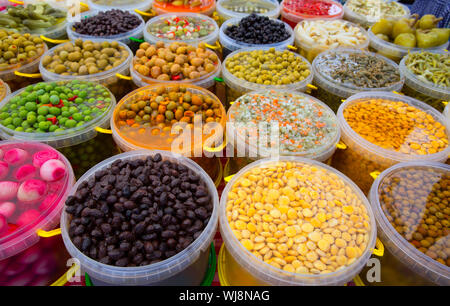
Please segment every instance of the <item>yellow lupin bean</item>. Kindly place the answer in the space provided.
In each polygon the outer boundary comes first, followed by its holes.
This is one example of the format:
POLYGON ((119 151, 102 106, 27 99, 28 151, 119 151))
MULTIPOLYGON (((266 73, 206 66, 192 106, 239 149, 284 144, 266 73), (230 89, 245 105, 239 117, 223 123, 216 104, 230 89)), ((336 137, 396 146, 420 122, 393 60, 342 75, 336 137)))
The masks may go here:
POLYGON ((366 208, 359 197, 347 183, 334 173, 319 166, 306 164, 299 162, 288 162, 280 161, 267 164, 250 170, 243 174, 231 188, 228 194, 226 210, 228 221, 235 235, 245 248, 253 253, 256 257, 277 268, 290 272, 306 274, 320 274, 333 272, 351 264, 361 256, 367 247, 371 228, 366 208))

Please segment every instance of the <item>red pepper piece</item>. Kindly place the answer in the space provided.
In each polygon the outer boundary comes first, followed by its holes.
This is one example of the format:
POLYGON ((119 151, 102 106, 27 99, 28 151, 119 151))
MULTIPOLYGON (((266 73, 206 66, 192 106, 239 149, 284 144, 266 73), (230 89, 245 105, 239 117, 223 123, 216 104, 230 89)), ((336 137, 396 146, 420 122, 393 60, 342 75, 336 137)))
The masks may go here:
POLYGON ((47 121, 51 121, 53 125, 56 125, 58 122, 56 115, 55 117, 49 118, 47 118, 47 121))
POLYGON ((181 76, 179 75, 174 75, 176 76, 172 76, 172 80, 180 80, 181 78, 181 76))
POLYGON ((68 101, 73 101, 79 96, 75 95, 73 97, 69 98, 68 97, 68 101))

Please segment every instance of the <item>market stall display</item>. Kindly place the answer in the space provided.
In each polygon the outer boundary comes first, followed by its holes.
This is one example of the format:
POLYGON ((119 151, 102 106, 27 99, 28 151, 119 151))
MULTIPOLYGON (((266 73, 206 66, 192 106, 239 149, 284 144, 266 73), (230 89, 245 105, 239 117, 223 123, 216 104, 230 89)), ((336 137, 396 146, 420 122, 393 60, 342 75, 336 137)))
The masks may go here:
POLYGON ((280 13, 280 6, 278 0, 218 0, 216 4, 216 10, 221 23, 231 18, 244 17, 253 13, 266 16, 272 18, 278 18, 280 13))
POLYGON ((397 21, 393 21, 382 19, 371 27, 368 32, 370 40, 370 47, 377 52, 398 62, 410 52, 416 52, 424 50, 432 52, 446 49, 449 43, 450 33, 450 28, 438 28, 437 25, 440 20, 433 15, 424 15, 419 19, 416 14, 410 18, 403 18, 397 21))
POLYGON ((207 44, 214 45, 218 39, 219 33, 219 27, 213 19, 207 16, 195 13, 174 13, 156 16, 147 22, 144 32, 144 37, 145 41, 153 45, 154 45, 159 41, 169 44, 173 42, 183 42, 195 46, 203 42, 207 44))
POLYGON ((314 83, 318 88, 314 93, 316 97, 323 101, 336 112, 343 100, 358 92, 375 91, 401 91, 405 78, 401 73, 397 64, 391 60, 380 55, 371 52, 350 48, 339 48, 326 51, 318 55, 313 61, 314 83))
POLYGON ((303 20, 318 19, 324 19, 328 20, 341 19, 344 14, 344 11, 342 6, 339 2, 330 0, 283 0, 281 3, 281 14, 282 20, 289 24, 293 29, 300 22, 303 20))
POLYGON ((206 15, 211 16, 215 10, 216 4, 215 0, 154 0, 152 7, 155 12, 159 15, 170 13, 198 13, 206 15))
POLYGON ((432 161, 445 162, 450 152, 449 141, 450 128, 442 114, 430 106, 422 102, 406 96, 385 92, 364 92, 353 95, 340 106, 337 114, 339 123, 341 127, 341 139, 348 147, 344 150, 337 150, 332 162, 334 167, 348 176, 367 194, 373 182, 373 175, 378 171, 382 171, 396 163, 414 160, 421 161, 432 161))
POLYGON ((154 46, 146 42, 142 43, 137 51, 132 63, 131 74, 134 82, 139 88, 151 84, 171 83, 178 84, 187 83, 206 88, 215 94, 215 78, 220 75, 221 67, 220 61, 216 53, 208 49, 202 44, 196 47, 182 42, 173 42, 166 45, 163 41, 158 41, 154 46))
POLYGON ((220 29, 219 36, 219 40, 223 48, 222 51, 223 56, 225 57, 233 51, 241 49, 256 47, 273 47, 282 49, 286 48, 294 43, 293 30, 285 23, 275 19, 271 19, 266 16, 253 14, 242 18, 232 18, 223 23, 220 29))
POLYGON ((444 102, 450 101, 450 54, 446 51, 436 51, 432 52, 422 51, 421 52, 411 53, 404 57, 400 63, 400 69, 405 76, 405 85, 402 91, 407 95, 427 103, 440 111, 444 110, 444 102))
POLYGON ((409 17, 410 12, 408 7, 396 1, 380 0, 347 0, 344 6, 344 17, 345 19, 358 24, 366 28, 370 27, 381 19, 396 20, 409 17))
POLYGON ((378 226, 378 233, 387 251, 381 259, 381 275, 384 285, 450 285, 449 221, 450 209, 448 200, 450 195, 450 166, 445 164, 421 161, 398 164, 382 172, 373 185, 370 192, 370 200, 378 226))
POLYGON ((128 74, 130 64, 132 60, 132 53, 128 46, 120 42, 103 40, 88 40, 76 39, 76 40, 61 44, 52 48, 43 55, 39 64, 39 69, 43 79, 46 81, 67 80, 84 80, 92 82, 96 82, 109 88, 116 98, 120 98, 128 92, 130 86, 130 82, 118 77, 117 74, 124 75, 128 74))
MULTIPOLYGON (((102 150, 93 151, 87 148, 93 144, 88 142, 97 136, 96 127, 105 128, 109 126, 110 117, 116 104, 116 100, 109 90, 101 85, 85 81, 71 80, 73 81, 43 82, 34 84, 15 92, 2 101, 0 105, 0 136, 5 139, 28 141, 38 141, 64 151, 67 157, 72 156, 71 152, 77 153, 71 161, 78 177, 95 164, 114 153, 113 145, 108 145, 108 141, 101 142, 102 150), (80 163, 80 161, 90 161, 90 163, 80 163), (81 148, 87 151, 77 151, 81 148)), ((109 144, 113 143, 109 136, 109 144)))
POLYGON ((66 268, 65 263, 58 260, 58 252, 62 260, 65 256, 54 247, 55 241, 42 241, 36 233, 37 229, 52 230, 58 223, 64 202, 74 182, 74 175, 69 162, 64 156, 49 146, 35 142, 19 142, 8 141, 0 143, 0 174, 1 178, 0 187, 0 265, 2 273, 2 285, 47 285, 58 278, 66 268))
POLYGON ((80 179, 71 191, 61 218, 61 228, 64 242, 70 254, 80 260, 81 267, 88 273, 94 285, 200 285, 208 266, 209 247, 216 231, 218 219, 218 194, 213 182, 197 164, 186 158, 169 152, 141 150, 121 154, 104 161, 93 168, 80 179), (127 211, 131 212, 131 219, 124 224, 121 219, 126 217, 127 211), (108 202, 116 208, 114 212, 108 209, 108 202), (105 182, 114 188, 105 189, 105 182), (183 198, 183 205, 175 200, 183 198), (111 218, 111 222, 104 222, 105 218, 111 218), (87 219, 83 226, 80 219, 87 219), (169 203, 173 208, 167 207, 169 203))
POLYGON ((223 63, 222 76, 226 86, 226 95, 227 107, 240 96, 250 91, 263 90, 284 90, 305 91, 308 84, 310 84, 313 78, 311 66, 309 62, 301 56, 295 53, 285 50, 279 50, 274 48, 261 47, 257 48, 249 48, 237 50, 228 55, 223 63))
POLYGON ((359 188, 341 173, 322 163, 298 157, 282 157, 278 159, 264 159, 248 165, 232 178, 223 191, 219 208, 220 231, 226 248, 224 260, 219 259, 219 276, 222 282, 231 285, 343 285, 354 277, 363 267, 368 259, 375 244, 376 230, 375 220, 369 203, 359 188), (287 180, 278 180, 278 174, 282 175, 287 180))
POLYGON ((316 20, 305 20, 298 23, 294 30, 295 38, 295 44, 298 49, 298 52, 307 59, 312 62, 318 54, 327 50, 342 47, 352 47, 360 49, 366 49, 369 44, 369 37, 367 33, 362 27, 344 20, 325 20, 320 19, 316 20))
POLYGON ((229 162, 226 175, 237 172, 247 164, 257 159, 272 156, 299 156, 316 160, 326 163, 330 161, 340 137, 340 130, 337 122, 337 118, 333 111, 322 102, 304 93, 296 92, 266 90, 248 93, 238 98, 227 112, 227 137, 228 145, 232 145, 234 149, 234 157, 229 162), (272 130, 274 122, 277 126, 278 132, 276 133, 272 130))

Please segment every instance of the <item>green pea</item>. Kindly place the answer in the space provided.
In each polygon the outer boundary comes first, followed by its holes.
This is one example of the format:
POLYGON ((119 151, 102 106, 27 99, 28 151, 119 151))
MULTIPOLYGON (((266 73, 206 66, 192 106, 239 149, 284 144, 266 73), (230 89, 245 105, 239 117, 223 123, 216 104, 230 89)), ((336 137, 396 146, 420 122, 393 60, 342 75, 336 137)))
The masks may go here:
POLYGON ((17 127, 18 126, 20 126, 23 120, 21 118, 17 117, 18 118, 14 118, 12 122, 13 125, 17 127))
POLYGON ((46 117, 42 115, 39 115, 37 118, 38 122, 41 122, 46 120, 46 117))
POLYGON ((43 115, 43 116, 47 115, 49 111, 49 107, 47 106, 43 106, 39 107, 37 112, 39 115, 43 115))
POLYGON ((49 121, 43 121, 39 122, 39 129, 44 131, 48 130, 51 124, 51 122, 49 121))
POLYGON ((29 111, 35 111, 37 108, 37 106, 35 102, 28 102, 25 104, 25 108, 29 111))
POLYGON ((79 113, 74 113, 73 115, 73 119, 77 121, 82 121, 83 119, 83 115, 79 113))
POLYGON ((51 95, 50 98, 50 103, 54 105, 55 105, 59 104, 60 98, 56 95, 51 95))
POLYGON ((50 113, 51 114, 56 116, 60 114, 61 112, 61 110, 57 107, 51 107, 49 111, 50 113))
POLYGON ((72 128, 76 126, 77 122, 75 120, 69 119, 65 122, 65 126, 69 128, 72 128))

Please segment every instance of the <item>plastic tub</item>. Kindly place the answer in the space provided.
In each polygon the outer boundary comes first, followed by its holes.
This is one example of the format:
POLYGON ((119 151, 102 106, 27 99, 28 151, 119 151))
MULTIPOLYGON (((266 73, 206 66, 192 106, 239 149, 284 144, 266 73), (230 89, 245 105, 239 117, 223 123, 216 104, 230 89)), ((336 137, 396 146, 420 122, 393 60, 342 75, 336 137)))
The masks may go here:
MULTIPOLYGON (((8 139, 26 141, 38 141, 49 145, 60 150, 69 158, 78 177, 98 162, 116 153, 111 136, 98 135, 96 127, 105 128, 109 127, 109 121, 116 104, 114 96, 105 88, 109 94, 111 101, 107 109, 99 116, 79 127, 70 128, 60 132, 32 133, 16 131, 0 123, 0 137, 4 139, 8 139)), ((23 92, 27 88, 24 88, 10 95, 0 103, 0 109, 9 103, 11 99, 23 92)), ((56 83, 64 85, 69 81, 61 81, 56 83)))
MULTIPOLYGON (((223 134, 221 134, 225 129, 226 115, 225 110, 220 101, 216 96, 205 89, 191 84, 174 84, 164 83, 159 85, 150 85, 138 89, 130 93, 119 102, 111 118, 111 126, 113 138, 120 149, 125 152, 139 149, 162 150, 176 152, 192 158, 196 162, 207 172, 214 181, 218 180, 221 168, 220 161, 216 155, 212 156, 206 157, 203 150, 206 140, 211 141, 211 140, 218 141, 222 140, 223 134), (172 148, 173 141, 177 138, 169 135, 161 135, 160 128, 154 125, 147 127, 145 133, 137 133, 136 128, 127 127, 123 128, 119 126, 119 111, 127 104, 137 101, 143 97, 147 97, 148 92, 156 90, 160 86, 171 88, 180 86, 185 87, 188 92, 205 95, 213 99, 214 103, 219 103, 219 107, 221 114, 221 119, 219 123, 222 131, 212 132, 203 135, 201 142, 196 139, 192 139, 192 146, 184 148, 172 148), (153 130, 158 130, 157 135, 152 135, 153 130), (201 150, 201 157, 194 154, 201 150)), ((178 141, 185 139, 179 138, 178 141)), ((181 133, 180 136, 185 137, 181 133)))
MULTIPOLYGON (((407 104, 432 116, 434 120, 440 123, 446 127, 447 140, 450 133, 450 127, 442 114, 430 106, 422 102, 406 96, 385 92, 364 92, 353 95, 349 98, 340 106, 337 114, 339 123, 341 128, 341 139, 348 147, 344 150, 337 150, 334 156, 332 163, 334 167, 348 176, 367 194, 373 182, 372 173, 376 171, 382 171, 397 163, 414 160, 421 161, 431 161, 444 162, 447 158, 450 152, 450 145, 443 150, 436 153, 423 155, 402 153, 402 152, 386 149, 372 143, 365 139, 353 130, 344 118, 343 111, 346 108, 357 103, 361 103, 369 98, 384 99, 392 101, 400 101, 407 104)), ((412 141, 407 139, 405 141, 412 141)))
MULTIPOLYGON (((448 181, 450 173, 450 166, 440 163, 415 161, 417 162, 400 163, 382 172, 375 181, 370 191, 370 202, 376 218, 379 236, 385 247, 385 254, 381 259, 381 275, 382 285, 431 285, 429 284, 450 286, 450 267, 429 257, 430 253, 424 253, 411 243, 418 243, 417 238, 425 237, 419 231, 426 223, 431 228, 428 222, 425 222, 425 211, 429 210, 435 202, 431 201, 433 185, 438 184, 443 180, 448 181), (409 222, 409 228, 401 235, 392 223, 402 222, 409 222), (408 188, 405 195, 403 190, 405 183, 414 184, 418 183, 422 184, 416 188, 408 188), (412 216, 405 215, 405 203, 401 203, 401 193, 407 201, 407 212, 412 216), (394 220, 393 214, 397 214, 397 219, 394 220), (413 219, 413 213, 419 216, 413 219)), ((434 247, 438 251, 430 251, 438 254, 444 244, 448 247, 450 237, 445 232, 448 227, 448 214, 440 222, 447 220, 447 226, 442 226, 444 233, 438 234, 431 245, 430 249, 434 247)), ((403 232, 407 225, 398 226, 403 232)), ((447 210, 449 204, 440 202, 447 210)), ((444 190, 448 189, 448 185, 443 185, 444 190)))
MULTIPOLYGON (((310 73, 304 80, 295 83, 284 85, 266 85, 254 83, 239 78, 230 73, 226 66, 227 61, 235 55, 239 53, 257 50, 269 50, 271 47, 260 47, 258 48, 247 48, 234 51, 227 56, 223 63, 222 73, 222 77, 225 83, 226 87, 226 95, 227 107, 236 99, 242 95, 246 93, 251 91, 268 90, 274 90, 297 91, 303 92, 307 89, 307 85, 311 83, 313 79, 313 74, 310 63, 303 57, 295 53, 292 53, 297 57, 299 57, 308 64, 309 69, 310 73)), ((280 48, 275 48, 279 51, 283 49, 280 48)))
POLYGON ((32 60, 22 64, 10 65, 3 69, 0 69, 0 79, 6 82, 9 86, 12 91, 14 91, 24 87, 30 84, 38 82, 42 80, 41 78, 29 78, 17 76, 15 73, 17 71, 23 73, 37 73, 39 69, 39 64, 41 57, 48 51, 47 45, 43 42, 43 52, 33 59, 32 60))
MULTIPOLYGON (((410 96, 422 101, 434 107, 440 111, 443 111, 444 107, 443 101, 450 101, 450 87, 446 87, 437 85, 429 81, 419 77, 406 66, 406 62, 410 55, 408 54, 401 60, 400 65, 400 70, 405 76, 405 85, 403 89, 403 92, 410 96)), ((445 54, 449 53, 445 51, 435 51, 432 53, 445 54)), ((450 59, 450 56, 447 57, 450 59)))
POLYGON ((229 19, 239 17, 244 17, 252 13, 256 13, 258 14, 267 16, 275 19, 279 17, 280 11, 280 5, 278 1, 274 0, 252 0, 248 1, 238 0, 218 0, 216 4, 216 10, 219 17, 221 23, 229 19))
POLYGON ((177 6, 172 4, 173 0, 166 2, 159 0, 154 0, 152 7, 158 16, 159 15, 170 13, 198 13, 210 16, 212 15, 215 9, 216 5, 215 0, 189 0, 189 3, 186 5, 177 6), (195 4, 197 1, 201 4, 192 6, 191 3, 195 4))
POLYGON ((177 14, 171 13, 157 16, 148 21, 145 26, 144 35, 144 40, 153 45, 157 43, 158 41, 162 41, 166 44, 176 41, 186 42, 187 44, 196 46, 202 42, 207 44, 214 45, 219 37, 219 28, 215 21, 211 18, 201 14, 193 13, 175 13, 177 14), (156 35, 149 32, 150 28, 158 24, 165 23, 167 19, 174 17, 182 18, 189 17, 187 18, 197 19, 202 22, 209 25, 215 29, 212 32, 205 36, 196 38, 188 39, 172 39, 164 37, 160 37, 156 35))
POLYGON ((212 181, 202 168, 189 159, 177 154, 165 151, 160 151, 138 150, 140 151, 129 152, 118 155, 108 159, 100 163, 86 173, 71 190, 70 195, 74 194, 81 183, 86 181, 98 171, 106 168, 118 159, 127 160, 141 159, 158 153, 162 155, 163 160, 168 160, 180 163, 197 173, 206 184, 212 199, 214 208, 208 224, 199 237, 192 242, 187 248, 175 255, 158 263, 139 267, 120 267, 103 264, 92 259, 85 255, 75 247, 68 234, 68 224, 69 218, 68 214, 64 211, 61 217, 61 227, 63 240, 66 247, 71 256, 80 260, 80 264, 83 271, 88 273, 94 285, 170 285, 174 286, 178 285, 200 285, 206 273, 208 266, 209 249, 217 229, 219 204, 217 191, 212 181))
POLYGON ((223 56, 225 57, 232 52, 241 49, 264 47, 268 48, 273 47, 281 49, 285 49, 289 45, 293 45, 294 41, 294 37, 292 28, 287 24, 283 22, 276 19, 271 19, 277 22, 282 23, 285 25, 286 30, 289 34, 289 38, 283 41, 275 43, 269 44, 250 44, 243 42, 238 41, 232 38, 225 34, 225 30, 230 26, 239 24, 241 17, 237 17, 228 20, 224 22, 220 28, 219 36, 219 40, 223 48, 223 56))
POLYGON ((293 28, 301 21, 307 19, 315 19, 319 18, 328 20, 341 19, 344 14, 343 6, 337 1, 327 0, 317 0, 313 1, 331 5, 327 15, 312 15, 300 13, 295 10, 294 6, 300 1, 300 5, 310 4, 309 1, 301 0, 283 0, 281 3, 281 19, 287 23, 293 28))
MULTIPOLYGON (((130 46, 134 41, 129 38, 132 37, 140 40, 143 36, 143 32, 145 27, 145 22, 143 18, 138 14, 133 11, 130 13, 138 17, 141 22, 139 26, 127 32, 114 35, 106 36, 97 36, 82 34, 77 33, 73 28, 74 22, 69 22, 66 27, 68 36, 70 40, 75 40, 79 38, 85 40, 93 40, 97 39, 117 41, 130 46)), ((90 10, 81 14, 80 18, 89 18, 97 15, 101 11, 90 10)))
POLYGON ((227 279, 229 285, 239 286, 260 285, 344 285, 359 273, 371 255, 371 249, 375 246, 376 230, 375 220, 369 203, 359 188, 349 179, 334 169, 326 165, 319 162, 299 157, 290 156, 271 159, 263 159, 248 165, 236 174, 226 186, 221 196, 219 210, 219 227, 227 252, 226 256, 219 255, 218 267, 219 277, 227 279), (367 243, 367 246, 360 256, 351 264, 335 272, 320 274, 303 274, 285 271, 275 267, 259 259, 251 252, 244 247, 235 235, 229 224, 229 219, 226 212, 227 206, 229 199, 229 193, 233 185, 246 173, 256 168, 267 168, 279 162, 295 162, 301 164, 314 166, 327 172, 330 172, 337 176, 360 200, 366 209, 370 222, 370 231, 367 243))
POLYGON ((377 0, 363 1, 368 4, 372 4, 371 8, 364 9, 364 13, 362 14, 355 11, 351 9, 351 3, 356 2, 362 2, 362 0, 350 0, 345 3, 344 8, 344 19, 345 19, 358 24, 365 28, 368 28, 377 22, 382 18, 390 20, 398 20, 402 18, 408 18, 410 15, 410 11, 408 7, 396 1, 377 0), (403 9, 404 14, 398 15, 393 15, 385 14, 382 10, 386 10, 385 8, 380 6, 383 3, 388 3, 403 9))
MULTIPOLYGON (((20 199, 32 199, 29 195, 23 194, 19 200, 17 194, 2 199, 2 217, 2 226, 0 238, 0 256, 1 282, 3 286, 46 285, 55 280, 67 269, 65 259, 69 259, 57 247, 58 240, 52 239, 40 239, 37 233, 38 229, 49 231, 57 226, 64 203, 74 182, 74 175, 69 162, 64 156, 45 144, 34 142, 1 141, 0 148, 2 155, 2 163, 8 161, 10 171, 3 177, 2 181, 9 181, 20 186, 37 181, 44 186, 43 192, 38 193, 39 199, 33 196, 32 202, 20 203, 20 199), (44 181, 39 174, 38 168, 51 156, 63 163, 66 169, 60 178, 53 182, 44 181), (24 150, 27 155, 16 164, 12 165, 11 155, 8 150, 24 150), (25 167, 34 168, 35 173, 24 174, 22 171, 25 167), (41 158, 34 158, 34 154, 43 151, 51 151, 51 155, 40 153, 41 158), (7 232, 3 232, 3 222, 6 222, 7 232), (34 160, 37 166, 32 165, 34 160), (18 176, 20 172, 22 176, 18 176)), ((24 190, 19 187, 18 193, 24 190)))
POLYGON ((143 11, 147 11, 151 9, 152 4, 153 0, 88 0, 88 4, 90 9, 97 10, 106 10, 115 8, 118 9, 131 11, 138 10, 143 11))
MULTIPOLYGON (((297 92, 278 92, 259 91, 247 93, 236 100, 227 112, 227 143, 233 147, 234 155, 230 160, 227 176, 238 171, 247 164, 258 159, 273 156, 298 156, 315 160, 326 163, 330 161, 340 137, 340 131, 336 116, 330 108, 322 102, 306 94, 297 92), (277 145, 277 149, 273 150, 270 146, 258 145, 258 138, 263 137, 260 129, 266 129, 257 125, 249 119, 259 115, 253 110, 257 108, 264 109, 273 104, 268 102, 277 99, 277 105, 284 105, 279 108, 273 107, 263 115, 269 117, 278 112, 287 112, 282 115, 291 115, 290 122, 286 129, 298 131, 292 137, 284 139, 283 135, 279 135, 279 141, 286 140, 282 145, 277 145), (323 128, 313 128, 314 131, 303 136, 302 132, 307 130, 302 128, 302 123, 308 120, 312 121, 313 127, 316 123, 324 123, 323 128), (305 140, 312 138, 312 134, 325 135, 317 137, 317 143, 306 148, 305 140), (249 102, 256 97, 267 97, 267 102, 263 101, 253 103, 249 102), (293 150, 295 143, 291 144, 292 139, 302 144, 302 148, 293 150), (252 137, 246 136, 247 132, 252 135, 254 130, 259 134, 252 137), (296 103, 298 108, 289 110, 296 103), (243 122, 244 118, 248 118, 248 122, 243 122), (292 95, 288 99, 285 94, 292 95), (292 116, 292 112, 299 115, 292 116), (319 113, 322 120, 319 120, 319 113)), ((282 128, 282 118, 273 117, 269 122, 273 123, 278 122, 282 128)), ((261 118, 260 122, 268 122, 268 118, 261 118)), ((271 134, 273 138, 278 135, 271 134)))
MULTIPOLYGON (((339 47, 350 47, 360 49, 366 49, 369 44, 369 37, 366 31, 360 26, 347 21, 341 20, 304 20, 297 24, 294 30, 295 40, 295 44, 298 49, 298 52, 312 62, 318 54, 327 50, 332 49, 339 47), (308 26, 309 24, 316 25, 320 23, 338 23, 348 27, 352 27, 357 34, 362 38, 357 40, 362 42, 355 45, 353 42, 349 44, 344 43, 342 44, 335 42, 331 47, 327 42, 327 45, 322 45, 313 41, 314 40, 309 41, 299 35, 299 29, 304 26, 308 26)), ((317 29, 315 35, 321 35, 317 29)), ((304 33, 310 37, 311 33, 304 33)))
POLYGON ((6 96, 10 94, 10 89, 7 83, 0 79, 0 103, 6 96))
POLYGON ((370 46, 371 50, 391 59, 397 62, 400 62, 402 58, 411 52, 418 52, 422 50, 431 51, 429 52, 441 51, 446 49, 448 45, 448 42, 440 46, 429 48, 423 49, 415 47, 416 48, 409 48, 397 45, 391 42, 385 41, 378 37, 369 29, 368 34, 370 41, 370 46))
MULTIPOLYGON (((399 91, 402 89, 405 79, 398 66, 396 63, 389 59, 377 54, 352 48, 339 48, 326 51, 318 55, 314 60, 312 64, 314 73, 314 83, 319 89, 314 93, 320 100, 325 101, 336 113, 343 99, 345 99, 358 92, 375 91, 399 91), (334 69, 329 67, 332 63, 331 60, 323 58, 335 54, 341 56, 345 54, 365 54, 368 56, 375 57, 382 60, 396 70, 399 77, 398 81, 388 86, 375 88, 359 87, 353 84, 343 83, 324 72, 323 69, 334 71, 334 69)), ((366 70, 370 71, 375 68, 368 66, 366 70)), ((348 65, 352 68, 356 67, 353 65, 348 65)))
MULTIPOLYGON (((133 54, 129 47, 125 44, 120 42, 118 43, 128 51, 129 55, 127 59, 119 65, 110 70, 90 75, 75 76, 71 75, 62 75, 50 72, 43 66, 42 61, 39 64, 39 70, 43 79, 46 81, 54 81, 63 80, 67 81, 74 80, 83 80, 92 82, 96 82, 109 88, 109 89, 115 96, 118 99, 128 93, 130 88, 130 81, 118 77, 117 74, 128 75, 130 63, 132 62, 133 54)), ((57 45, 46 52, 43 56, 53 56, 56 48, 61 45, 57 45)), ((102 39, 91 39, 91 41, 106 41, 102 39)))

